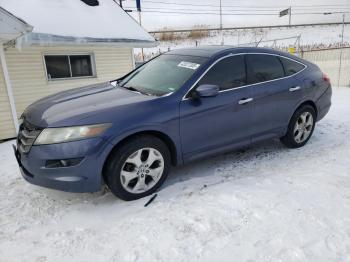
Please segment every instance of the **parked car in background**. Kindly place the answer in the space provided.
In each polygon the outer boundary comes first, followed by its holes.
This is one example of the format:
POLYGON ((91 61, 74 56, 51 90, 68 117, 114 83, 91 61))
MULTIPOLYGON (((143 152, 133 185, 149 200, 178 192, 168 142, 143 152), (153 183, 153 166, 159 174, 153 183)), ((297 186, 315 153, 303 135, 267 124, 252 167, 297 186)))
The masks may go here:
POLYGON ((15 153, 24 178, 34 184, 71 192, 90 192, 100 190, 104 180, 115 196, 125 200, 139 199, 156 191, 165 180, 172 165, 179 165, 197 159, 247 146, 263 140, 278 138, 289 148, 303 147, 311 137, 316 123, 326 115, 331 105, 332 90, 328 77, 314 64, 286 53, 260 48, 236 48, 224 46, 211 46, 171 51, 157 57, 117 80, 63 92, 44 98, 29 106, 22 115, 15 153))

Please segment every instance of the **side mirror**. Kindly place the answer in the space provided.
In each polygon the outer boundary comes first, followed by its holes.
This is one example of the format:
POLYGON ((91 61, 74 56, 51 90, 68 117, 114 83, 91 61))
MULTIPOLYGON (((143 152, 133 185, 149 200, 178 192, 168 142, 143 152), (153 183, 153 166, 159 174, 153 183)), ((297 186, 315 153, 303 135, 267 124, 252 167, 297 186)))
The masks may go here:
POLYGON ((219 91, 219 86, 216 85, 204 84, 196 88, 195 93, 196 93, 198 97, 213 97, 218 95, 219 91))

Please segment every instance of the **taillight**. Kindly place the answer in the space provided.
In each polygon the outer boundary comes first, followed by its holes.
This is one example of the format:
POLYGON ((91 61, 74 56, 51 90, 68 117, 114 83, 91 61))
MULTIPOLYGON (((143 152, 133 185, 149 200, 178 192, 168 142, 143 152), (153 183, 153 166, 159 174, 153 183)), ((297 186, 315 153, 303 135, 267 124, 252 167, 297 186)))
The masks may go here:
POLYGON ((323 81, 328 82, 326 83, 330 83, 330 79, 327 74, 323 73, 322 77, 323 81))

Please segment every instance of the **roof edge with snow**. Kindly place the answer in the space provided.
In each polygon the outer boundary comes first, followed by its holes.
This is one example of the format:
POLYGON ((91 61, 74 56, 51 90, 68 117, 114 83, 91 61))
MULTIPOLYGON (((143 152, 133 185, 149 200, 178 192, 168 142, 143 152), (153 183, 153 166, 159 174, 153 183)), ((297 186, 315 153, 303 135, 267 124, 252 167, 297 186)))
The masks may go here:
POLYGON ((0 41, 6 42, 12 40, 33 30, 33 27, 11 13, 4 9, 0 6, 0 22, 1 26, 0 31, 0 41))
POLYGON ((156 41, 151 41, 135 39, 119 38, 102 38, 80 37, 75 37, 55 35, 38 33, 29 33, 24 35, 17 39, 16 45, 21 47, 36 46, 46 46, 69 45, 105 45, 114 46, 133 47, 137 48, 146 47, 153 47, 158 46, 159 43, 156 41))
MULTIPOLYGON (((156 47, 158 43, 153 36, 148 33, 137 21, 128 14, 113 0, 107 0, 99 1, 99 5, 95 6, 91 6, 80 0, 62 0, 58 1, 36 0, 0 0, 0 4, 3 10, 9 13, 20 22, 31 26, 32 30, 21 33, 16 37, 20 36, 16 41, 16 47, 38 45, 42 46, 67 45, 106 45, 136 47, 156 47)), ((9 40, 16 39, 15 37, 9 40)))

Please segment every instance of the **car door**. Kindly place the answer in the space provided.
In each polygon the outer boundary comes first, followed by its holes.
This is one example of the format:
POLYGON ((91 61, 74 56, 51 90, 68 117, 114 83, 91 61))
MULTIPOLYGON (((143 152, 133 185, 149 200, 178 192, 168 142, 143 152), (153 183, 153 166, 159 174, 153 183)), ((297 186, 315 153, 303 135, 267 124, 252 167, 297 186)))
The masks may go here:
POLYGON ((244 56, 240 55, 231 55, 218 61, 210 68, 189 93, 180 103, 180 132, 182 144, 182 149, 184 160, 186 161, 227 149, 250 144, 250 130, 252 126, 252 112, 251 97, 251 87, 244 87, 246 84, 246 72, 244 56), (194 98, 190 95, 195 93, 195 89, 202 84, 211 84, 219 86, 220 90, 218 95, 214 97, 194 98))
POLYGON ((295 74, 305 67, 299 63, 293 66, 290 62, 295 63, 289 59, 269 54, 246 54, 248 84, 252 84, 252 95, 254 99, 253 107, 254 115, 253 113, 254 133, 252 136, 252 142, 283 135, 288 125, 291 116, 296 108, 296 106, 303 97, 302 82, 295 74))

